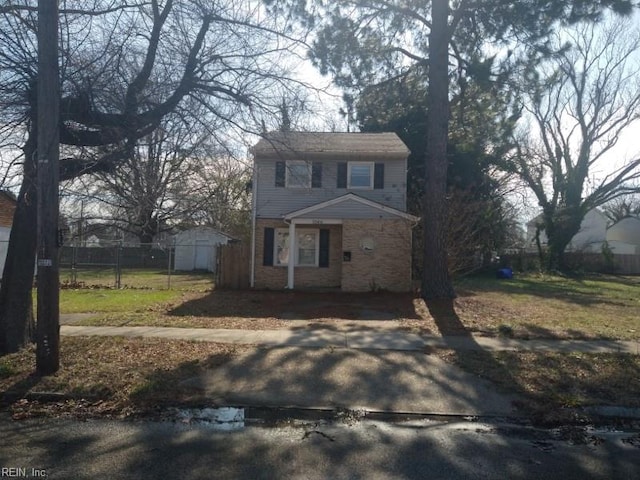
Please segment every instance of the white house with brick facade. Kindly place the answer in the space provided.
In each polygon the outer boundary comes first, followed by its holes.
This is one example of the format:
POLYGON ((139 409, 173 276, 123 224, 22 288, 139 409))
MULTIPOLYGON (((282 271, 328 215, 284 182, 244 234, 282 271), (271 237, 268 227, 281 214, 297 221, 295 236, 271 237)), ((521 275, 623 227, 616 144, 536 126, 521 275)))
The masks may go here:
POLYGON ((406 181, 408 149, 395 133, 351 133, 273 132, 265 135, 252 149, 254 161, 253 196, 253 223, 251 285, 256 288, 278 289, 287 288, 336 288, 352 292, 382 289, 393 291, 409 291, 411 287, 411 230, 420 219, 406 212, 406 181))

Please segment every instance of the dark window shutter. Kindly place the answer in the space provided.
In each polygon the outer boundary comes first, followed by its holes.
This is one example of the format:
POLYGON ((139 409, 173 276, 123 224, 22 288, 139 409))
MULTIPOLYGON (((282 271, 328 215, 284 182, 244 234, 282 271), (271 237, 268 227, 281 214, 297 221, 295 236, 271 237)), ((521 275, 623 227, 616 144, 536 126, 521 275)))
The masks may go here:
POLYGON ((384 163, 376 163, 374 166, 374 189, 383 189, 384 187, 384 163))
POLYGON ((286 163, 283 161, 276 162, 275 177, 275 187, 285 187, 286 167, 286 163))
POLYGON ((321 188, 322 186, 322 164, 318 162, 313 162, 312 167, 312 188, 321 188))
POLYGON ((337 166, 337 188, 347 188, 347 163, 338 163, 337 166))
POLYGON ((264 231, 263 256, 263 266, 273 266, 274 242, 274 228, 265 228, 264 231))
POLYGON ((319 233, 319 266, 324 268, 329 267, 330 237, 330 231, 327 229, 321 229, 319 233))

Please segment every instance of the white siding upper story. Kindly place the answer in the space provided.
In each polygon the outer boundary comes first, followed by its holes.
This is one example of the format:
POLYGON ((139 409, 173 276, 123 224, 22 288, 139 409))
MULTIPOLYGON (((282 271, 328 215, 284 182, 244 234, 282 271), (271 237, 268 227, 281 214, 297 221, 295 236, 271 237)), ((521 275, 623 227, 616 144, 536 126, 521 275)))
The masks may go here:
MULTIPOLYGON (((259 142, 254 149, 254 197, 256 218, 281 218, 290 213, 351 193, 405 213, 407 200, 406 191, 407 159, 409 151, 396 134, 317 133, 291 132, 271 134, 259 142)), ((362 204, 347 202, 340 206, 342 218, 360 218, 363 212, 362 204)))

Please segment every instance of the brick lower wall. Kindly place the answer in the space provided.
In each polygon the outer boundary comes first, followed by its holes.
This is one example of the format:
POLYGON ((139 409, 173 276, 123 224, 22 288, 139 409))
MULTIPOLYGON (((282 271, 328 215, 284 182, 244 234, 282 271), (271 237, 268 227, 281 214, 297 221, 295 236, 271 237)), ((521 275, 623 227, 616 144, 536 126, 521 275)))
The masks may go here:
POLYGON ((0 226, 11 227, 12 225, 13 217, 16 206, 16 203, 5 196, 4 194, 0 193, 0 226))
POLYGON ((408 221, 401 219, 379 219, 377 220, 343 220, 342 250, 351 252, 351 261, 343 263, 342 272, 342 290, 358 292, 382 289, 392 291, 411 291, 411 225, 408 221), (363 248, 363 241, 373 241, 373 249, 369 251, 363 248))
MULTIPOLYGON (((330 229, 330 259, 328 268, 308 267, 296 267, 294 274, 294 288, 314 288, 341 287, 342 291, 363 292, 381 289, 392 291, 411 291, 411 223, 402 219, 372 219, 370 220, 344 220, 342 225, 310 226, 298 226, 297 229, 309 228, 313 229, 326 228, 330 229), (373 241, 373 249, 369 251, 363 248, 363 241, 373 241), (350 261, 343 261, 343 252, 350 252, 350 261)), ((255 288, 282 289, 287 287, 287 268, 279 266, 263 266, 264 228, 288 228, 287 224, 278 219, 258 219, 256 225, 256 237, 255 288)))
MULTIPOLYGON (((329 267, 325 268, 315 267, 294 267, 294 288, 322 288, 339 287, 341 280, 342 254, 342 230, 341 225, 327 225, 319 226, 296 226, 296 230, 309 229, 317 230, 321 228, 330 230, 329 239, 330 250, 329 257, 329 267)), ((256 255, 254 284, 255 288, 264 289, 282 289, 287 287, 287 266, 263 266, 264 228, 288 228, 288 225, 281 220, 275 219, 256 219, 256 242, 255 249, 256 255)))

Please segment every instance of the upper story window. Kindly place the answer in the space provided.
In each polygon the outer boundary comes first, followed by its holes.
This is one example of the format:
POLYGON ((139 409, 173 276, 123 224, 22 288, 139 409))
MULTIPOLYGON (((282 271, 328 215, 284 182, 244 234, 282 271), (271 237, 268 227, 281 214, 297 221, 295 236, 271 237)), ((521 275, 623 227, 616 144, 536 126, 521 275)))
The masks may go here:
POLYGON ((374 162, 348 162, 348 188, 373 189, 374 169, 374 162))
POLYGON ((286 164, 286 188, 310 188, 311 186, 312 169, 310 163, 303 161, 288 161, 286 164))
POLYGON ((275 187, 300 188, 320 188, 322 185, 322 164, 318 162, 313 162, 293 160, 291 161, 280 161, 276 162, 275 179, 275 187))
POLYGON ((352 189, 383 189, 385 181, 384 178, 384 163, 380 163, 357 161, 351 162, 342 162, 337 164, 337 188, 352 189))

